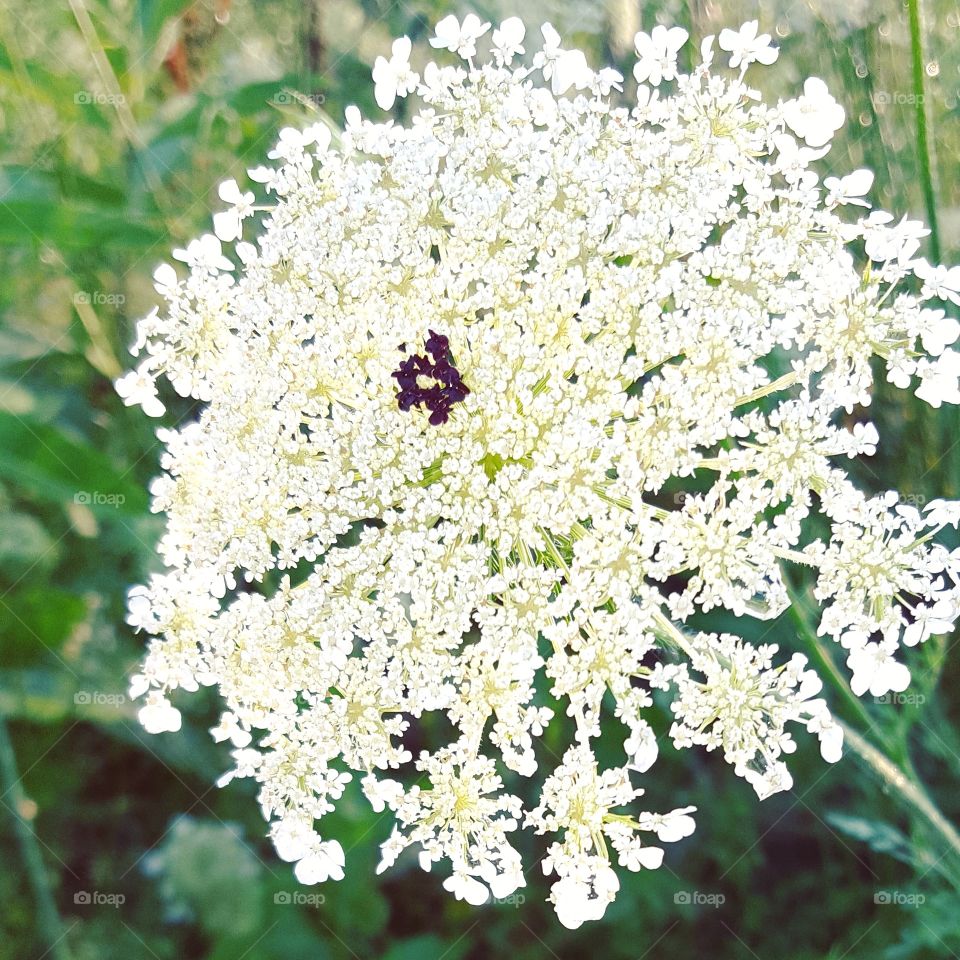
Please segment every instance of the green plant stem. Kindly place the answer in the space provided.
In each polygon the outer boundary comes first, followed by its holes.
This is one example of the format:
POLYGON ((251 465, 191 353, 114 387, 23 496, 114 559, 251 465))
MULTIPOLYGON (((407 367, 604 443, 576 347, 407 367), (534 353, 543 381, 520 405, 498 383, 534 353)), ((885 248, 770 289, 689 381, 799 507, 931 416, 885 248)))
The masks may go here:
MULTIPOLYGON (((883 738, 877 737, 884 749, 880 749, 842 719, 838 721, 844 732, 844 744, 854 751, 896 796, 906 806, 919 813, 941 838, 950 850, 960 858, 960 833, 938 808, 927 792, 915 771, 904 741, 898 751, 899 765, 885 751, 890 751, 890 746, 883 738)), ((867 730, 877 731, 877 724, 852 690, 807 620, 799 593, 788 586, 788 594, 791 601, 790 614, 800 634, 824 669, 829 680, 867 730)), ((938 869, 960 891, 960 886, 953 873, 938 869)))
POLYGON ((922 22, 920 6, 921 0, 908 0, 912 64, 912 75, 917 137, 917 146, 920 178, 930 233, 929 242, 931 257, 935 263, 940 263, 940 248, 936 200, 936 193, 934 188, 930 144, 928 132, 925 90, 925 69, 922 39, 922 22))
POLYGON ((876 723, 858 697, 853 693, 846 680, 842 675, 804 614, 800 594, 788 585, 787 589, 790 602, 788 612, 799 632, 817 661, 825 671, 827 678, 844 699, 851 711, 866 728, 871 730, 876 728, 876 723))
POLYGON ((960 834, 954 826, 937 807, 919 780, 909 775, 869 742, 858 732, 840 720, 844 733, 844 741, 879 778, 888 787, 906 804, 911 807, 923 817, 955 855, 960 856, 960 834))
POLYGON ((166 202, 163 196, 162 184, 155 172, 142 158, 146 146, 116 74, 105 52, 94 24, 83 0, 68 0, 70 8, 101 81, 112 96, 115 110, 121 130, 130 148, 156 204, 161 213, 166 213, 166 202))
POLYGON ((864 147, 866 164, 878 175, 878 186, 892 191, 896 185, 890 162, 891 151, 885 140, 881 120, 876 108, 877 100, 877 92, 874 77, 874 54, 873 39, 876 35, 876 27, 864 27, 854 32, 851 37, 852 47, 858 50, 865 69, 865 76, 861 79, 854 69, 852 77, 847 73, 849 89, 855 89, 860 85, 863 90, 863 105, 870 119, 869 129, 870 135, 864 140, 864 147))
POLYGON ((71 955, 65 939, 65 931, 55 904, 33 825, 23 814, 27 799, 22 788, 18 772, 15 754, 5 719, 0 714, 0 783, 3 787, 4 795, 9 798, 8 806, 14 819, 16 832, 27 874, 37 905, 37 920, 39 931, 48 947, 48 953, 55 960, 71 960, 71 955))

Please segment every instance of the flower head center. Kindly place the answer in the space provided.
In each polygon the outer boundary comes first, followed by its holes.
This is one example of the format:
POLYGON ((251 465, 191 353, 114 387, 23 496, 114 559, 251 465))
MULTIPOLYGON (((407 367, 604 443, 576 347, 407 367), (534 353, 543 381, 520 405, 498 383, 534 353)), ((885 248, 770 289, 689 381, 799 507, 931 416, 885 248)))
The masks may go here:
POLYGON ((447 422, 452 405, 461 401, 470 393, 453 361, 447 337, 430 330, 425 343, 425 354, 415 354, 402 361, 397 370, 390 375, 398 381, 400 389, 397 395, 399 408, 405 411, 421 405, 430 411, 429 423, 434 426, 447 422))

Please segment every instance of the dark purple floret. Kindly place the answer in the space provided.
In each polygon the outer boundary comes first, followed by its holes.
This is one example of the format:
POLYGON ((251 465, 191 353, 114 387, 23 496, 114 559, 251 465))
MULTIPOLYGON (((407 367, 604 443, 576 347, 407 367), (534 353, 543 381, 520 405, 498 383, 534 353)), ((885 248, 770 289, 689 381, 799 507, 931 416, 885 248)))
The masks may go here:
POLYGON ((429 423, 435 426, 447 422, 452 405, 463 400, 471 391, 462 381, 460 373, 453 364, 447 337, 430 330, 425 343, 426 356, 418 354, 407 357, 391 375, 397 379, 400 389, 397 395, 399 408, 404 411, 423 404, 430 412, 429 423), (430 385, 423 386, 420 378, 433 381, 430 385))

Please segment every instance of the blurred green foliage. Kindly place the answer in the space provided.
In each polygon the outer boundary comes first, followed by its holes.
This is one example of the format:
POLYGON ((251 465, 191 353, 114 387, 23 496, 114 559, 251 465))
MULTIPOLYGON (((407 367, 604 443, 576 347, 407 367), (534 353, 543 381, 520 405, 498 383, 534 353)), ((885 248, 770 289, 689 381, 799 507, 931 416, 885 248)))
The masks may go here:
MULTIPOLYGON (((452 900, 409 859, 376 879, 377 846, 390 829, 350 790, 326 829, 348 851, 345 880, 302 889, 269 848, 250 783, 213 786, 229 757, 206 734, 216 715, 212 697, 187 701, 183 733, 147 738, 124 694, 143 642, 123 625, 124 590, 152 570, 159 521, 148 512, 145 486, 156 469, 157 443, 146 417, 124 408, 112 391, 135 320, 153 306, 152 270, 170 251, 208 227, 219 181, 260 163, 279 127, 327 116, 337 123, 349 102, 374 112, 369 66, 393 36, 407 33, 423 47, 431 24, 448 11, 446 0, 73 0, 55 5, 8 0, 0 9, 0 601, 0 766, 4 775, 0 811, 0 960, 151 958, 452 960, 509 954, 516 958, 682 956, 785 958, 942 958, 960 953, 956 864, 926 823, 851 756, 829 768, 806 742, 793 761, 796 790, 762 803, 713 756, 666 752, 648 786, 652 809, 694 803, 701 809, 696 836, 674 848, 660 872, 623 876, 624 889, 600 925, 571 934, 557 924, 535 870, 521 896, 477 910, 452 900), (24 825, 35 829, 46 907, 26 867, 24 825)), ((769 96, 791 95, 806 75, 823 75, 847 108, 849 122, 828 162, 838 173, 866 165, 877 171, 876 202, 888 209, 925 218, 924 172, 934 187, 943 260, 956 263, 960 241, 958 8, 945 0, 928 3, 923 16, 925 108, 933 135, 927 155, 917 149, 917 113, 907 9, 892 0, 706 4, 503 0, 477 6, 491 18, 520 13, 531 26, 547 18, 597 59, 627 65, 633 32, 661 20, 682 23, 698 38, 757 14, 782 44, 781 65, 754 78, 769 96)), ((918 702, 870 704, 860 717, 838 696, 837 709, 927 787, 948 819, 960 813, 957 672, 949 637, 933 637, 915 656, 918 702)), ((916 500, 960 493, 960 445, 955 414, 923 412, 900 393, 883 390, 873 413, 884 441, 877 458, 858 467, 863 484, 874 491, 895 487, 916 500)), ((804 640, 786 616, 769 627, 731 621, 723 627, 803 650, 804 640)), ((543 854, 531 839, 526 855, 543 854)))

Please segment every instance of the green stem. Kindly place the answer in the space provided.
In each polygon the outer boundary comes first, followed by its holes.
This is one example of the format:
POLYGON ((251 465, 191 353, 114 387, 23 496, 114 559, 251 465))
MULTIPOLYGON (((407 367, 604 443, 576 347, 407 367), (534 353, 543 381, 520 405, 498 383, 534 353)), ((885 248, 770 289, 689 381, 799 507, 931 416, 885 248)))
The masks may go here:
POLYGON ((850 747, 871 770, 878 775, 886 787, 890 788, 904 802, 922 816, 953 853, 960 857, 960 834, 954 826, 939 810, 918 779, 909 775, 869 742, 857 731, 840 721, 844 734, 844 743, 850 747))
POLYGON ((940 248, 935 189, 934 188, 930 144, 928 134, 925 89, 925 70, 922 41, 922 23, 920 7, 921 0, 908 0, 908 4, 911 44, 913 89, 915 108, 919 169, 921 185, 930 233, 930 253, 934 263, 940 263, 940 248))
MULTIPOLYGON (((837 720, 844 732, 844 744, 851 749, 880 777, 884 784, 907 806, 919 813, 956 855, 960 858, 960 834, 941 812, 930 797, 914 769, 904 741, 899 751, 890 751, 890 745, 878 736, 884 750, 879 749, 867 740, 865 736, 842 720, 837 720), (883 751, 896 752, 900 755, 900 766, 883 751)), ((877 724, 853 691, 807 620, 799 593, 787 585, 788 592, 791 602, 789 611, 798 631, 825 671, 828 678, 867 731, 877 731, 877 724)), ((938 872, 960 890, 960 886, 952 873, 938 868, 938 872)))
POLYGON ((790 371, 773 381, 756 389, 750 393, 739 398, 735 401, 735 405, 738 406, 753 402, 780 390, 790 387, 799 381, 799 374, 795 371, 790 371))
POLYGON ((113 104, 121 131, 129 146, 136 163, 159 211, 165 216, 168 212, 168 205, 164 197, 162 182, 154 170, 143 158, 147 145, 138 127, 135 117, 124 93, 117 75, 112 66, 85 4, 85 0, 67 0, 70 8, 101 81, 113 99, 113 104))
POLYGON ((874 80, 874 54, 873 38, 876 34, 875 28, 865 27, 854 32, 852 40, 859 51, 866 72, 862 80, 855 72, 849 82, 849 89, 855 89, 861 84, 864 96, 862 102, 870 120, 869 128, 871 135, 866 139, 864 148, 866 163, 878 176, 877 193, 881 193, 882 187, 892 192, 896 185, 890 162, 891 151, 887 144, 883 134, 883 126, 877 110, 877 92, 874 80))
POLYGON ((876 724, 860 699, 854 694, 846 680, 825 648, 821 640, 809 623, 803 609, 801 597, 797 591, 787 584, 787 589, 790 602, 788 612, 798 631, 817 661, 825 672, 828 679, 844 699, 852 712, 867 730, 875 729, 876 724))
POLYGON ((0 714, 0 782, 9 801, 8 806, 14 818, 16 831, 28 877, 37 905, 37 923, 40 934, 48 946, 48 952, 54 960, 71 960, 71 955, 65 939, 65 932, 52 895, 46 870, 32 822, 22 814, 28 802, 18 773, 15 754, 5 720, 0 714))

